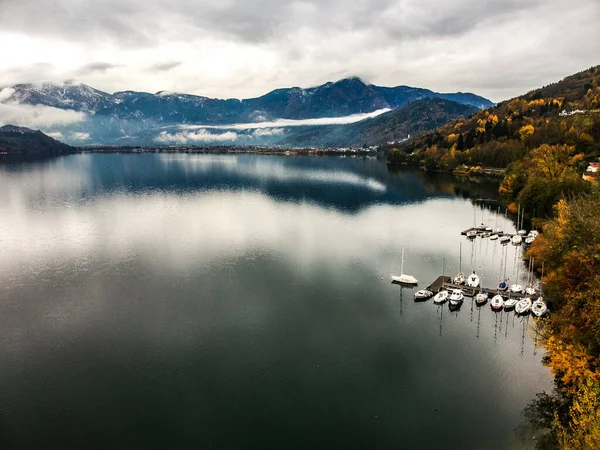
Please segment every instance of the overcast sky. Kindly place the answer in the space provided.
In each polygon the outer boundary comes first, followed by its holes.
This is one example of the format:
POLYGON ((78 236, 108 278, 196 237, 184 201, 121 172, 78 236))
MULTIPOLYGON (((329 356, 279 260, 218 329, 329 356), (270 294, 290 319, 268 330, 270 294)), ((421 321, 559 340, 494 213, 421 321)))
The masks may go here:
POLYGON ((441 91, 471 91, 499 101, 560 79, 567 75, 600 63, 600 0, 373 0, 367 1, 321 0, 0 0, 0 86, 21 82, 77 80, 109 92, 128 89, 150 91, 169 90, 221 98, 258 96, 278 87, 300 86, 307 87, 355 75, 370 83, 392 86, 404 84, 441 91))

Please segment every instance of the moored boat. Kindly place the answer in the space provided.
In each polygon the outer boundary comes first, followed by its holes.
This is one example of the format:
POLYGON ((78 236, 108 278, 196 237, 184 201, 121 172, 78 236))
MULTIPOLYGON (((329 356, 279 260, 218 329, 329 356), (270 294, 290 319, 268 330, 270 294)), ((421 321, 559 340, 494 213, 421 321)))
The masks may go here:
POLYGON ((426 300, 432 297, 434 294, 433 292, 429 290, 424 289, 416 292, 414 295, 415 300, 426 300))
POLYGON ((462 290, 460 289, 453 289, 450 293, 449 299, 450 303, 454 306, 457 306, 462 303, 464 299, 464 295, 462 290))
POLYGON ((398 276, 391 276, 391 280, 393 283, 397 283, 405 285, 414 285, 418 284, 418 280, 414 276, 408 275, 403 273, 404 255, 404 246, 402 252, 401 274, 398 276))
POLYGON ((506 310, 510 310, 514 308, 518 302, 517 299, 512 298, 508 298, 508 299, 504 301, 504 309, 506 310))
POLYGON ((540 297, 532 303, 531 308, 532 313, 537 317, 540 317, 544 315, 547 311, 547 306, 543 300, 542 297, 540 297))
POLYGON ((537 291, 536 290, 534 287, 530 286, 526 288, 525 289, 525 293, 530 296, 531 296, 535 295, 537 291))
POLYGON ((483 305, 487 302, 488 298, 488 297, 487 293, 481 292, 475 296, 475 302, 477 306, 479 306, 483 305))
POLYGON ((508 284, 507 280, 503 280, 505 281, 500 281, 498 285, 498 290, 502 291, 506 291, 508 288, 508 284))
POLYGON ((480 278, 473 270, 473 273, 469 275, 466 282, 469 287, 476 288, 479 286, 480 282, 480 278))
POLYGON ((493 310, 497 311, 501 310, 504 304, 504 300, 503 300, 502 296, 498 295, 495 295, 490 302, 490 305, 493 310))
POLYGON ((510 292, 515 293, 521 293, 523 292, 523 288, 522 285, 516 283, 511 285, 510 284, 509 290, 510 292))
POLYGON ((527 297, 520 299, 517 303, 515 307, 515 312, 518 314, 523 315, 529 313, 532 303, 531 299, 527 297))
POLYGON ((443 289, 436 294, 434 295, 433 300, 434 303, 439 304, 445 303, 448 299, 449 295, 449 293, 447 290, 443 289))

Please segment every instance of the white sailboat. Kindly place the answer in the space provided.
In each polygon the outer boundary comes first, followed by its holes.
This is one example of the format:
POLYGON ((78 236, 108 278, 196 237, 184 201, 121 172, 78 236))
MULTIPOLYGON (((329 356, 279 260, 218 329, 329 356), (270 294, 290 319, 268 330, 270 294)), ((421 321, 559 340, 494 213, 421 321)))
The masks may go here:
POLYGON ((528 285, 525 289, 525 293, 530 296, 532 296, 536 294, 536 290, 533 286, 533 275, 534 263, 534 259, 530 258, 530 268, 528 272, 528 278, 527 285, 528 285))
POLYGON ((436 304, 441 304, 445 303, 448 299, 449 295, 449 292, 444 288, 445 272, 445 258, 443 259, 442 280, 442 284, 441 288, 438 293, 437 292, 433 298, 433 302, 436 304))
POLYGON ((401 274, 398 276, 391 276, 392 283, 393 282, 409 285, 414 285, 418 284, 418 280, 413 276, 409 275, 403 273, 404 255, 404 246, 402 252, 401 274))
POLYGON ((480 291, 475 297, 475 301, 477 306, 480 306, 486 303, 488 299, 488 294, 482 291, 480 291))
POLYGON ((497 235, 497 234, 501 234, 503 233, 503 229, 500 227, 498 227, 498 217, 500 214, 500 208, 499 206, 497 212, 496 216, 495 225, 492 231, 497 235))
POLYGON ((515 234, 511 239, 512 244, 515 245, 520 245, 522 242, 522 236, 518 234, 515 234))
POLYGON ((432 291, 425 289, 416 292, 414 295, 415 300, 426 300, 432 297, 434 294, 432 291))
POLYGON ((464 284, 466 279, 464 274, 462 271, 462 243, 460 243, 459 248, 459 273, 453 278, 454 284, 460 285, 464 284))
POLYGON ((450 304, 454 306, 458 306, 463 303, 464 297, 463 291, 460 289, 455 289, 451 290, 449 298, 450 304))
POLYGON ((471 230, 467 231, 466 236, 470 239, 475 239, 479 230, 476 226, 476 212, 474 208, 473 226, 471 230))
POLYGON ((542 290, 543 282, 543 263, 542 266, 542 273, 540 281, 540 294, 539 298, 532 303, 531 310, 536 317, 540 317, 544 315, 547 311, 547 306, 543 300, 543 288, 542 290))
POLYGON ((495 295, 490 302, 490 305, 492 309, 497 311, 502 309, 504 302, 503 297, 499 295, 495 295))
POLYGON ((449 296, 449 292, 445 289, 440 291, 433 297, 433 302, 437 304, 441 304, 446 302, 447 301, 449 296))
MULTIPOLYGON (((519 284, 511 284, 508 290, 509 296, 504 302, 504 309, 506 310, 510 310, 516 307, 517 302, 518 301, 510 296, 511 292, 519 292, 523 289, 522 288, 519 284)), ((517 264, 517 274, 516 278, 518 283, 518 270, 519 266, 517 264)))
POLYGON ((480 306, 486 303, 488 298, 488 294, 485 292, 483 292, 482 284, 483 280, 483 267, 482 269, 482 273, 480 281, 479 288, 480 288, 479 293, 476 294, 474 299, 477 306, 480 306))
POLYGON ((523 229, 524 212, 520 209, 520 205, 519 203, 519 208, 517 224, 517 230, 518 228, 517 234, 521 236, 525 236, 527 233, 527 231, 523 229))
POLYGON ((515 308, 516 304, 518 303, 517 299, 508 297, 508 299, 504 301, 504 306, 505 310, 509 310, 515 308))
POLYGON ((520 315, 522 315, 527 314, 530 310, 532 305, 532 301, 529 297, 525 297, 525 298, 520 299, 517 303, 515 307, 515 312, 520 315))
POLYGON ((547 311, 547 306, 544 301, 542 297, 540 297, 532 303, 531 308, 532 313, 537 317, 540 317, 544 315, 547 311))
POLYGON ((467 284, 469 287, 476 288, 480 285, 480 278, 473 270, 473 273, 469 275, 469 277, 467 279, 467 284))

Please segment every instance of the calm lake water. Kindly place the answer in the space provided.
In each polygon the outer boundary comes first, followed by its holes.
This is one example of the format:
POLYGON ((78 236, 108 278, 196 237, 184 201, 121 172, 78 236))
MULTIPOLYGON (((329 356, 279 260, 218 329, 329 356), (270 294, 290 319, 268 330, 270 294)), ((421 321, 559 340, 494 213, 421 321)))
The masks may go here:
MULTIPOLYGON (((479 238, 472 243, 459 234, 476 220, 514 230, 512 222, 497 214, 492 200, 498 187, 492 183, 458 182, 454 177, 407 171, 390 173, 382 161, 350 158, 275 157, 244 155, 105 155, 83 154, 41 162, 0 165, 0 446, 4 449, 309 449, 493 449, 526 448, 513 432, 521 421, 521 411, 537 392, 551 389, 551 379, 526 320, 474 306, 468 297, 458 313, 428 301, 415 304, 412 291, 389 283, 389 276, 400 272, 402 247, 406 252, 404 269, 425 287, 443 272, 453 276, 459 269, 459 246, 462 242, 462 271, 483 271, 484 285, 497 285, 505 250, 507 274, 516 277, 518 248, 479 238)), ((525 265, 519 267, 519 277, 525 280, 525 265)))

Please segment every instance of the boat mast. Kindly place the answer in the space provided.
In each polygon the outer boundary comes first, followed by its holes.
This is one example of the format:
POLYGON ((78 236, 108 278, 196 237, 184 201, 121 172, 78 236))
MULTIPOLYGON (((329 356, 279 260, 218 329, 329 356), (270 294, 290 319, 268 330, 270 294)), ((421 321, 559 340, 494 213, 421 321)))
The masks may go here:
POLYGON ((443 259, 442 282, 442 288, 444 287, 445 279, 445 256, 443 259))
POLYGON ((402 250, 402 255, 401 270, 401 275, 403 274, 403 270, 404 258, 404 246, 402 250))
POLYGON ((543 278, 544 266, 544 262, 542 262, 541 276, 540 283, 540 291, 539 298, 543 298, 542 294, 543 292, 543 278))

